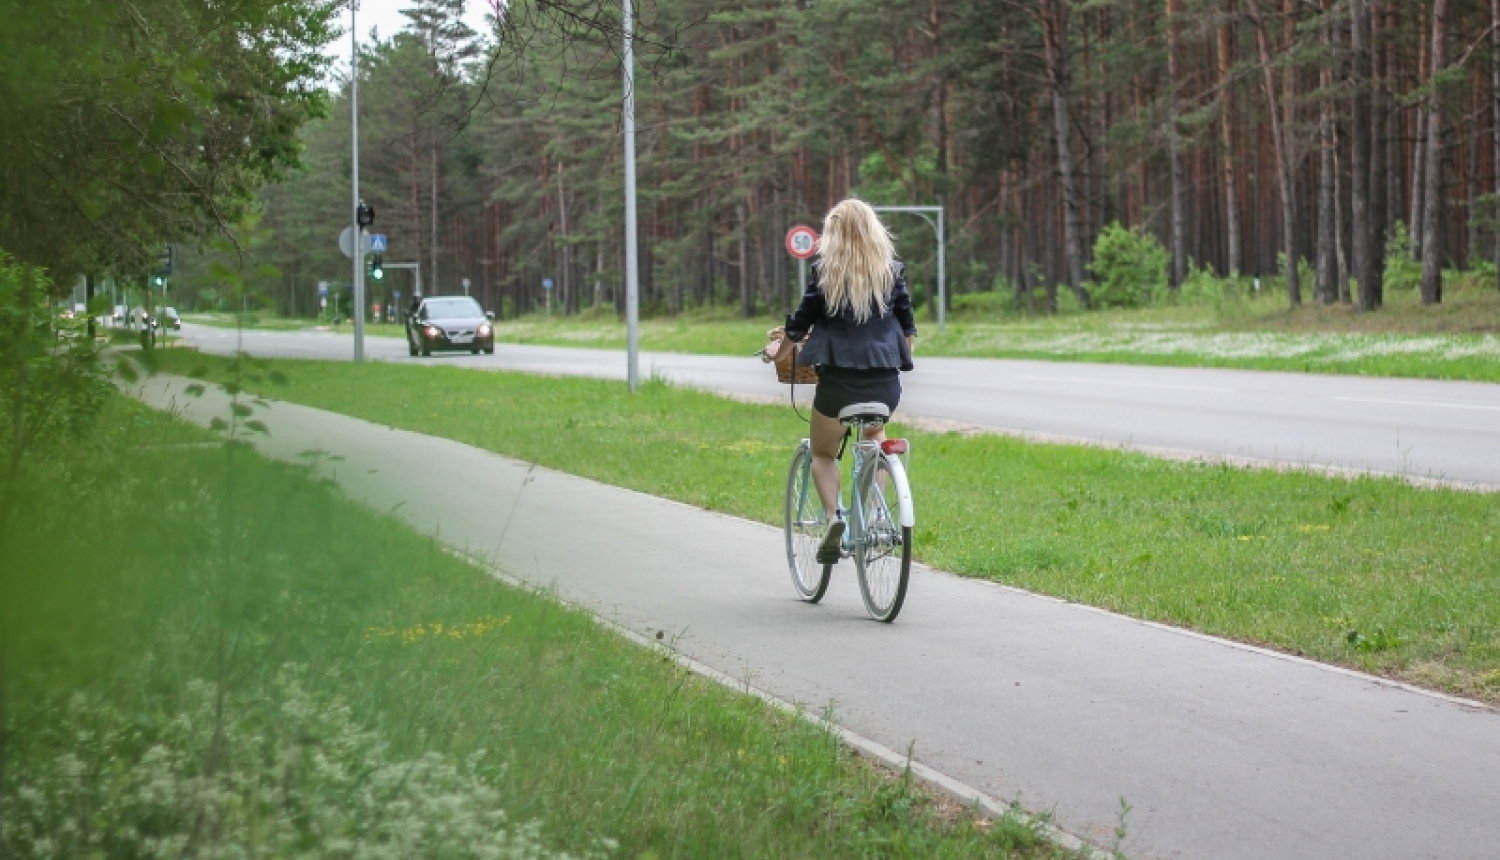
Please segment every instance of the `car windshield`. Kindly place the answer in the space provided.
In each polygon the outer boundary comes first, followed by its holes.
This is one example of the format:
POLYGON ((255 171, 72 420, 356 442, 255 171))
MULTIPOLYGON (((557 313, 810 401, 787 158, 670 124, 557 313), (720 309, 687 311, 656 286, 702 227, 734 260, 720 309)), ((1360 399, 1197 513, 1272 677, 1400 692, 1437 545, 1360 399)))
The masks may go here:
POLYGON ((434 318, 454 318, 477 317, 483 316, 483 312, 477 302, 471 298, 465 297, 433 299, 426 301, 426 310, 429 317, 434 318))

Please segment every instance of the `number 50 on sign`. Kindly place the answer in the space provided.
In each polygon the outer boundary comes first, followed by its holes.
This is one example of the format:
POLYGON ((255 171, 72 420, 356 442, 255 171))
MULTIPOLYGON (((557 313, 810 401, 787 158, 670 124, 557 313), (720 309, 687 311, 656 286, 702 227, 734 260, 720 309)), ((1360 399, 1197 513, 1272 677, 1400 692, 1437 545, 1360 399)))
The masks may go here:
POLYGON ((818 235, 814 229, 805 225, 798 225, 791 228, 786 236, 785 244, 789 254, 795 258, 802 260, 810 259, 815 254, 818 235))

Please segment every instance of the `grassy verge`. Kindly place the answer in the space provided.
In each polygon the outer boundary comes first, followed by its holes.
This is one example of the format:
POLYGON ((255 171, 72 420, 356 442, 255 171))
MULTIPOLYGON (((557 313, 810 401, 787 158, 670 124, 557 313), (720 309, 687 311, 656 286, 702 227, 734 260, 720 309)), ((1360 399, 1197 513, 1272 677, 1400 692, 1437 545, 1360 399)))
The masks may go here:
MULTIPOLYGON (((1451 292, 1441 306, 1422 307, 1413 292, 1392 291, 1382 312, 1361 314, 1346 306, 1305 306, 1292 311, 1282 297, 1270 295, 1212 306, 1181 306, 1066 314, 1055 316, 968 313, 954 314, 944 335, 924 314, 920 319, 920 355, 1007 358, 1288 371, 1399 377, 1500 381, 1500 294, 1491 288, 1471 286, 1451 292)), ((749 354, 764 344, 765 330, 779 322, 769 317, 749 321, 714 315, 643 321, 640 333, 643 350, 708 354, 749 354)), ((497 324, 496 337, 499 342, 618 349, 625 348, 625 328, 613 316, 576 318, 529 318, 497 324)))
MULTIPOLYGON (((916 536, 917 556, 938 567, 1477 697, 1500 703, 1500 496, 1413 488, 1390 478, 1356 480, 1160 461, 1142 455, 1080 447, 1029 444, 1007 438, 924 433, 896 427, 914 441, 911 467, 921 515, 916 536)), ((279 361, 292 383, 275 396, 465 443, 584 476, 776 524, 787 458, 805 427, 785 408, 749 405, 653 383, 637 397, 608 382, 484 373, 452 368, 279 361)), ((217 365, 180 351, 163 357, 178 371, 217 365)))
MULTIPOLYGON (((352 333, 352 322, 345 318, 338 325, 305 318, 288 318, 262 313, 251 312, 243 315, 227 313, 196 313, 183 315, 184 322, 234 330, 242 326, 247 330, 270 331, 293 331, 316 330, 346 333, 352 333)), ((404 337, 404 328, 401 324, 367 321, 365 331, 368 336, 404 337)))
POLYGON ((852 758, 828 733, 686 673, 661 656, 628 644, 547 598, 500 585, 394 520, 359 508, 297 468, 270 463, 241 448, 231 454, 201 431, 117 398, 92 437, 73 444, 65 457, 34 463, 4 557, 4 765, 4 856, 483 857, 493 858, 608 857, 1054 857, 1058 852, 1014 820, 986 824, 852 758))

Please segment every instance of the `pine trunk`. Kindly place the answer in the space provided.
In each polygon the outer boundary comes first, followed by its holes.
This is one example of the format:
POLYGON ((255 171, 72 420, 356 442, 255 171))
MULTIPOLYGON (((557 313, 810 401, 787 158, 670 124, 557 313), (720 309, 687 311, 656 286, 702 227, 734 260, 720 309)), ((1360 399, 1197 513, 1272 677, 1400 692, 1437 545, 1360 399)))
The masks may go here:
MULTIPOLYGON (((1428 127, 1425 103, 1417 108, 1414 135, 1415 140, 1412 162, 1412 177, 1410 199, 1409 250, 1412 257, 1419 260, 1423 258, 1426 173, 1425 142, 1428 127)), ((1429 75, 1429 41, 1423 37, 1426 29, 1425 9, 1419 8, 1417 29, 1419 46, 1418 69, 1418 80, 1428 79, 1429 75)))
MULTIPOLYGON (((1336 263, 1336 236, 1334 229, 1334 139, 1330 94, 1334 72, 1326 58, 1319 72, 1320 89, 1319 122, 1320 160, 1319 168, 1317 241, 1315 301, 1320 304, 1332 304, 1337 300, 1336 263)), ((1331 53, 1329 26, 1325 22, 1321 29, 1325 53, 1331 53)), ((1328 0, 1323 0, 1322 10, 1326 19, 1328 0)))
POLYGON ((1352 96, 1350 133, 1351 201, 1351 250, 1353 274, 1359 286, 1359 309, 1374 310, 1369 293, 1375 262, 1371 253, 1372 234, 1380 228, 1370 216, 1370 188, 1372 181, 1380 181, 1371 171, 1373 127, 1371 121, 1370 99, 1369 0, 1355 0, 1350 24, 1351 74, 1352 96))
MULTIPOLYGON (((1492 166, 1494 201, 1490 205, 1491 217, 1500 206, 1500 0, 1492 0, 1491 11, 1492 89, 1491 93, 1492 123, 1492 166)), ((1493 230, 1493 247, 1492 251, 1497 273, 1497 286, 1500 286, 1500 227, 1493 230)))
POLYGON ((1374 310, 1382 306, 1387 237, 1392 226, 1400 181, 1396 167, 1399 159, 1398 141, 1392 131, 1396 117, 1389 95, 1386 90, 1392 47, 1380 37, 1385 30, 1386 9, 1377 7, 1372 15, 1371 0, 1359 0, 1363 4, 1365 28, 1369 35, 1366 49, 1369 54, 1370 85, 1367 91, 1371 101, 1371 119, 1370 160, 1368 177, 1369 203, 1369 263, 1366 278, 1360 284, 1362 310, 1374 310), (1384 140, 1375 131, 1380 129, 1386 129, 1384 140))
MULTIPOLYGON (((1232 33, 1227 20, 1218 27, 1218 66, 1220 93, 1220 130, 1222 138, 1222 165, 1226 216, 1228 275, 1232 278, 1238 277, 1243 269, 1241 230, 1233 139, 1234 119, 1232 108, 1231 72, 1234 60, 1232 33)), ((1500 244, 1497 244, 1497 259, 1500 259, 1500 244)), ((1500 135, 1497 135, 1497 146, 1500 146, 1500 135)))
POLYGON ((1080 208, 1071 143, 1072 132, 1068 104, 1070 80, 1068 49, 1069 6, 1066 0, 1048 0, 1044 23, 1044 36, 1047 70, 1053 108, 1056 156, 1063 200, 1064 250, 1069 285, 1083 307, 1089 307, 1089 296, 1083 285, 1084 261, 1080 232, 1080 208))
MULTIPOLYGON (((1423 244, 1424 248, 1421 287, 1421 301, 1423 305, 1440 304, 1442 297, 1442 268, 1443 259, 1442 232, 1443 202, 1442 198, 1443 116, 1440 100, 1435 90, 1429 96, 1425 155, 1425 169, 1423 244)), ((1448 0, 1434 0, 1432 19, 1430 83, 1435 87, 1438 78, 1446 66, 1446 52, 1448 0)))
POLYGON ((1186 231, 1185 181, 1179 132, 1181 68, 1179 57, 1180 20, 1183 13, 1182 0, 1166 0, 1167 21, 1168 105, 1167 135, 1171 188, 1171 270, 1170 285, 1174 290, 1180 287, 1186 275, 1185 235, 1186 231))
POLYGON ((1295 182, 1287 134, 1288 130, 1283 127, 1275 79, 1275 67, 1262 12, 1259 7, 1259 0, 1245 0, 1256 30, 1256 36, 1272 128, 1273 146, 1279 179, 1282 222, 1284 263, 1289 302, 1293 307, 1302 304, 1297 262, 1296 243, 1297 230, 1295 182))

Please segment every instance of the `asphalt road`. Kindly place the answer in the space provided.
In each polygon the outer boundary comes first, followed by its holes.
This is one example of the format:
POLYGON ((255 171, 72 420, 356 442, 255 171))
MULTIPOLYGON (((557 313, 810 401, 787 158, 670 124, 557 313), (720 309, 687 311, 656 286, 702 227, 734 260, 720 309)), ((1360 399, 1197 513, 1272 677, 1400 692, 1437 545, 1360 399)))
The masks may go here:
MULTIPOLYGON (((727 675, 818 711, 831 703, 838 723, 895 750, 914 745, 916 759, 991 795, 1055 814, 1062 827, 1107 846, 1125 802, 1128 856, 1204 860, 1393 860, 1500 857, 1500 713, 1343 671, 930 569, 916 568, 905 610, 894 626, 867 620, 848 564, 838 565, 825 603, 812 607, 793 598, 780 530, 524 464, 460 444, 279 402, 261 413, 272 433, 250 440, 269 456, 305 464, 308 449, 339 455, 316 464, 349 495, 529 582, 557 593, 651 639, 660 631, 685 653, 727 675)), ((157 377, 142 396, 202 424, 229 411, 215 388, 199 399, 176 396, 189 380, 157 377)))
MULTIPOLYGON (((1317 465, 1500 488, 1500 385, 1490 384, 1225 370, 925 357, 918 346, 917 371, 904 377, 903 412, 973 425, 1188 455, 1196 454, 1300 465, 1317 465)), ((412 359, 400 338, 367 337, 365 350, 372 359, 624 379, 624 353, 604 350, 498 345, 494 356, 459 354, 412 359)), ((786 398, 787 392, 769 368, 750 357, 644 353, 640 362, 643 374, 657 373, 679 383, 743 395, 786 398)), ((348 359, 352 354, 352 337, 330 332, 246 332, 244 349, 265 357, 348 359)), ((207 352, 234 351, 236 331, 184 324, 182 335, 207 352)))

